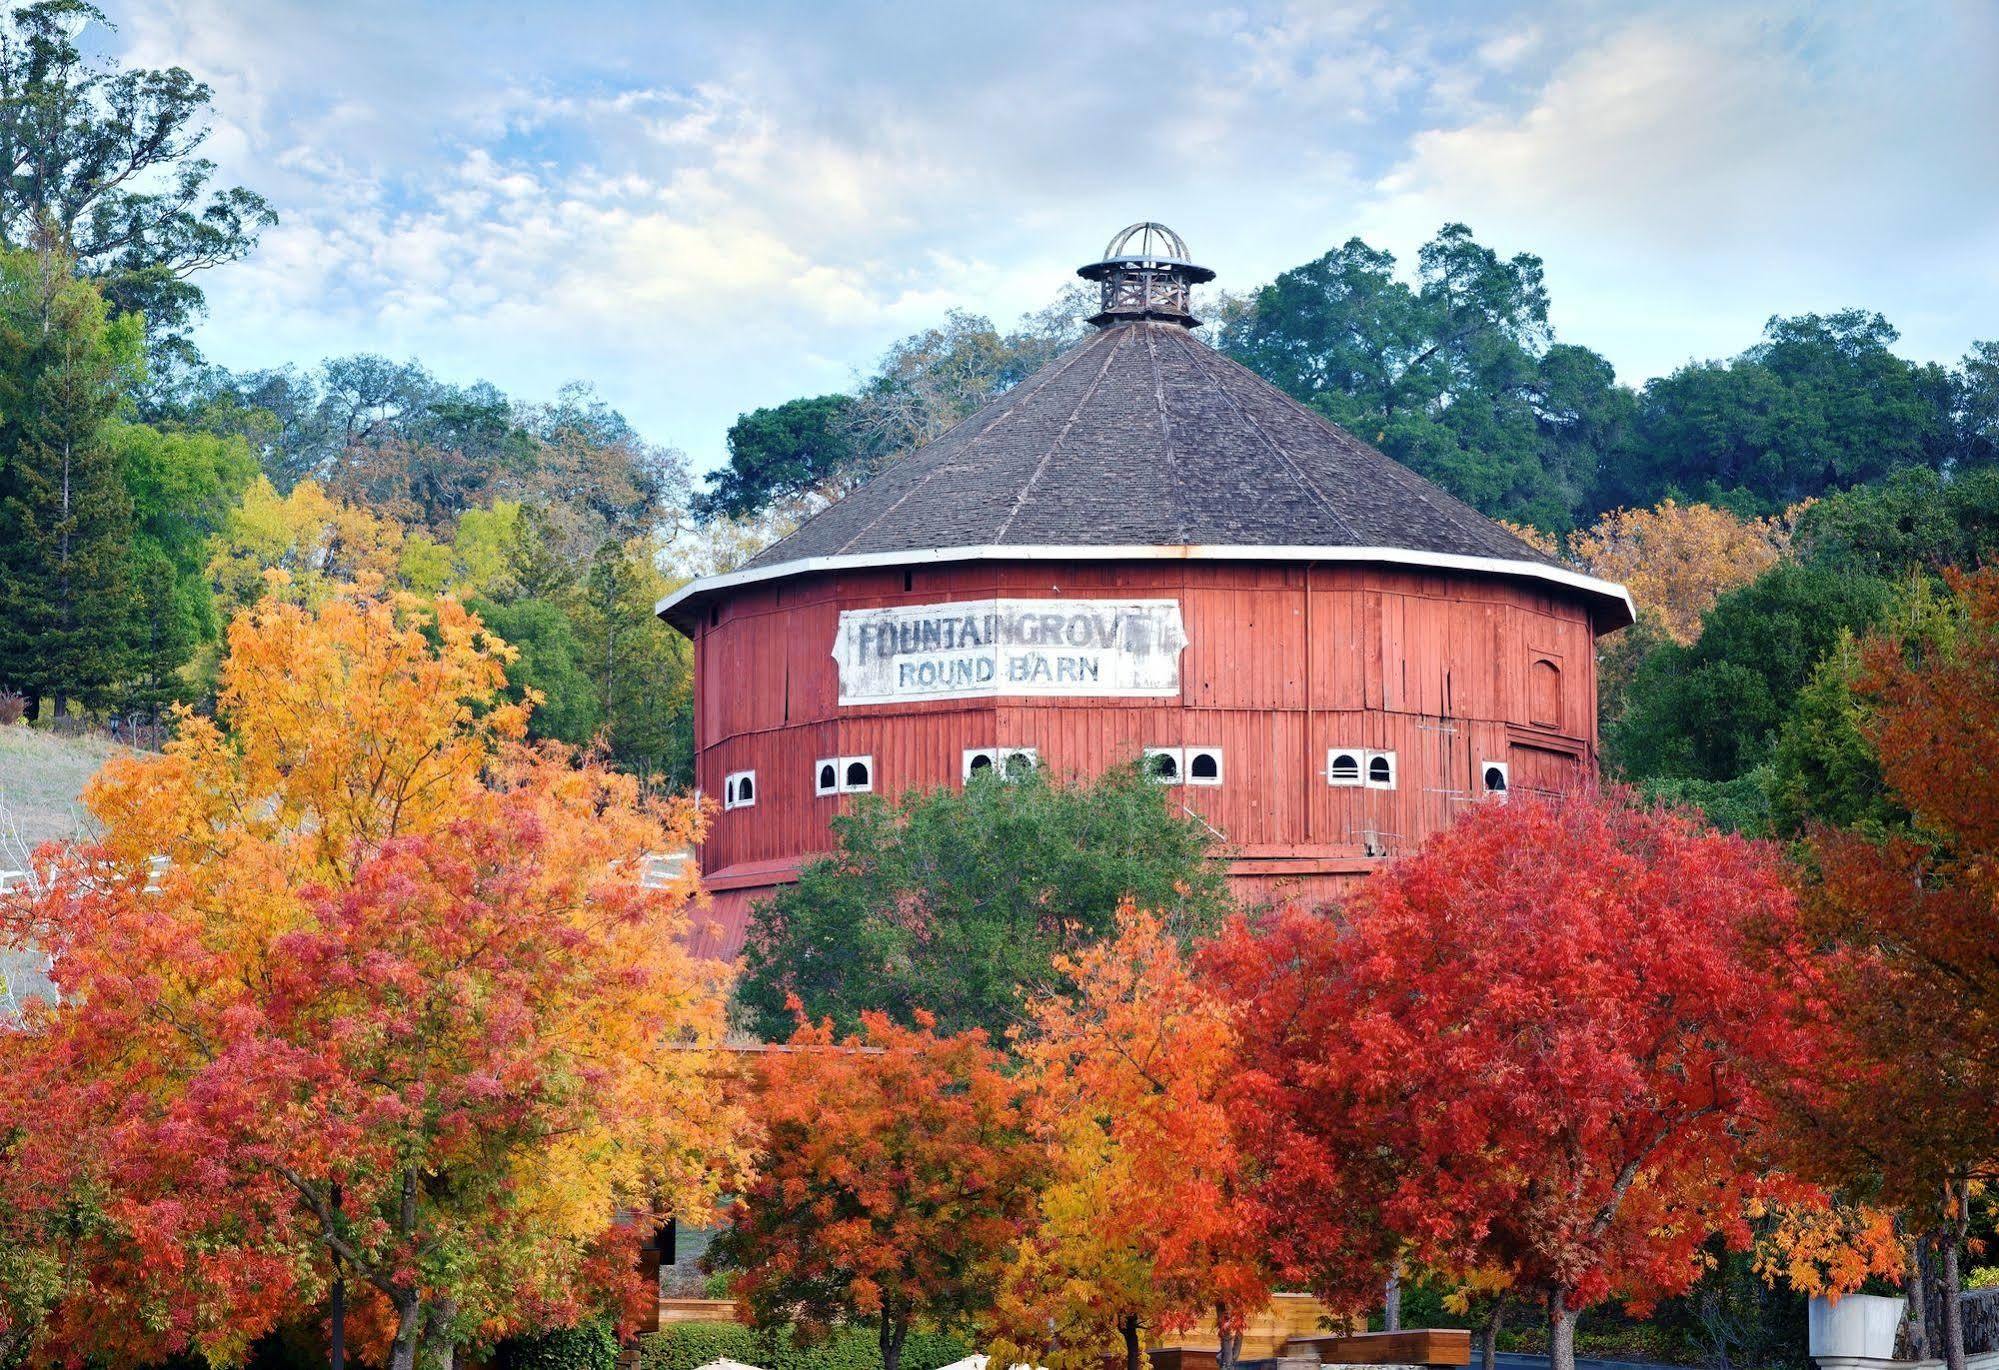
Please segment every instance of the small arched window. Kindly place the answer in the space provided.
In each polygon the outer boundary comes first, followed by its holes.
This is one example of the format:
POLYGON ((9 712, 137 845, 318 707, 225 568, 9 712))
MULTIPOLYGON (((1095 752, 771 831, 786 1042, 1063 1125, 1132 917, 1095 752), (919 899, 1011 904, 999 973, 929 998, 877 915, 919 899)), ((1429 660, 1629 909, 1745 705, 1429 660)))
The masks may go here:
POLYGON ((1362 784, 1362 753, 1357 750, 1334 750, 1328 753, 1327 779, 1330 785, 1356 787, 1362 784))
POLYGON ((725 777, 724 794, 724 811, 753 806, 756 802, 755 775, 753 771, 731 772, 725 777))
POLYGON ((993 755, 989 752, 981 751, 971 757, 967 767, 968 774, 972 774, 984 772, 989 773, 994 769, 995 763, 993 755))
POLYGON ((1214 786, 1222 784, 1222 752, 1215 748, 1189 749, 1187 756, 1187 778, 1189 784, 1214 786))
POLYGON ((1145 767, 1147 774, 1161 784, 1178 784, 1181 780, 1180 750, 1173 748, 1148 748, 1145 754, 1145 767))
POLYGON ((748 805, 755 803, 755 782, 753 774, 745 774, 739 784, 738 797, 739 804, 748 805))
POLYGON ((871 761, 865 758, 856 758, 847 760, 842 786, 843 789, 850 791, 863 791, 871 788, 871 761))
POLYGON ((838 773, 837 764, 831 760, 820 762, 817 769, 816 792, 821 795, 835 793, 838 788, 838 773))
POLYGON ((1503 798, 1509 790, 1509 767, 1505 763, 1489 761, 1482 764, 1481 770, 1482 786, 1487 795, 1503 798))
POLYGON ((1396 775, 1395 753, 1391 752, 1370 752, 1367 761, 1367 787, 1372 788, 1390 789, 1395 787, 1396 775))

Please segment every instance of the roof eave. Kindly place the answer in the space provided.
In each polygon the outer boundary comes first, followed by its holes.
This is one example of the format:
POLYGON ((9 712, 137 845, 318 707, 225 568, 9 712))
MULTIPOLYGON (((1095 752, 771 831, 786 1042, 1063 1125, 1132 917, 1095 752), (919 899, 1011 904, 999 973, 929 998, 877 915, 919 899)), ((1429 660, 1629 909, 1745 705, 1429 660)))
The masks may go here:
POLYGON ((1522 578, 1559 586, 1591 599, 1593 632, 1598 636, 1632 624, 1637 613, 1625 586, 1541 562, 1390 547, 1202 544, 1198 545, 986 545, 806 557, 699 578, 657 602, 655 614, 687 636, 693 637, 700 607, 714 595, 747 586, 809 574, 930 564, 985 561, 1184 560, 1362 563, 1407 566, 1522 578))

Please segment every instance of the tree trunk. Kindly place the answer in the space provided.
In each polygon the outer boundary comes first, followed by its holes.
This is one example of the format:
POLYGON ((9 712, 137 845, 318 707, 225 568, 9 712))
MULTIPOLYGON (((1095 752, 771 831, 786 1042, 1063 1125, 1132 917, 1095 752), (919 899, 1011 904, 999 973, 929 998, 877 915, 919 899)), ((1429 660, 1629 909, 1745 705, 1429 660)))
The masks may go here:
POLYGON ((1383 1327, 1385 1331, 1394 1332, 1401 1330, 1401 1299, 1400 1278, 1402 1271, 1401 1262, 1397 1261, 1390 1273, 1385 1287, 1383 1327))
POLYGON ((397 1315, 397 1324, 389 1360, 389 1370, 415 1370, 418 1339, 422 1324, 420 1299, 414 1289, 395 1295, 393 1302, 397 1315))
POLYGON ((1229 1311, 1219 1304, 1214 1311, 1218 1330, 1218 1370, 1235 1370, 1240 1357, 1244 1333, 1239 1330, 1232 1331, 1226 1330, 1230 1320, 1229 1311))
POLYGON ((336 1264, 336 1273, 331 1285, 329 1315, 330 1337, 330 1370, 345 1370, 345 1347, 344 1324, 346 1308, 346 1294, 344 1277, 339 1274, 336 1264))
POLYGON ((1496 1342, 1503 1318, 1505 1307, 1503 1299, 1495 1299, 1479 1330, 1479 1349, 1481 1370, 1495 1370, 1496 1342))
POLYGON ((446 1297, 441 1297, 433 1301, 427 1315, 424 1343, 428 1356, 426 1370, 455 1370, 455 1328, 456 1300, 446 1297))
POLYGON ((879 1346, 884 1370, 899 1370, 901 1355, 908 1328, 907 1316, 900 1317, 885 1307, 880 1317, 879 1332, 879 1346))
POLYGON ((1549 1315, 1550 1325, 1549 1350, 1550 1370, 1575 1370, 1574 1342, 1576 1313, 1567 1306, 1567 1290, 1559 1288, 1551 1292, 1549 1300, 1549 1315))
POLYGON ((1125 1347, 1125 1370, 1144 1370, 1144 1354, 1140 1339, 1140 1321, 1136 1315, 1129 1315, 1121 1321, 1121 1330, 1125 1347))
POLYGON ((1943 1357, 1947 1370, 1966 1370, 1961 1293, 1960 1251, 1968 1222, 1968 1194, 1960 1193, 1954 1181, 1949 1189, 1949 1201, 1952 1206, 1943 1230, 1940 1257, 1942 1291, 1943 1357))
POLYGON ((1906 1285, 1909 1292, 1907 1319, 1907 1351, 1910 1358, 1918 1361, 1937 1359, 1937 1320, 1931 1317, 1933 1309, 1940 1315, 1940 1309, 1935 1300, 1934 1254, 1939 1242, 1939 1234, 1933 1231, 1920 1234, 1911 1242, 1906 1285))

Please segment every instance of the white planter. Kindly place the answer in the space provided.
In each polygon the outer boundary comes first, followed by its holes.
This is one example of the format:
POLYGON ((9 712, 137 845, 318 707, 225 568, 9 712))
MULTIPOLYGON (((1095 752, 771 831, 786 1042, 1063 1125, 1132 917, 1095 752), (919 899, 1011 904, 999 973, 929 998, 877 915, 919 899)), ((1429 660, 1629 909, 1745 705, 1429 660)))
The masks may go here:
POLYGON ((1811 1298, 1808 1310, 1808 1353, 1815 1358, 1890 1360, 1894 1355, 1897 1332, 1907 1304, 1905 1298, 1850 1294, 1834 1302, 1819 1297, 1811 1298))

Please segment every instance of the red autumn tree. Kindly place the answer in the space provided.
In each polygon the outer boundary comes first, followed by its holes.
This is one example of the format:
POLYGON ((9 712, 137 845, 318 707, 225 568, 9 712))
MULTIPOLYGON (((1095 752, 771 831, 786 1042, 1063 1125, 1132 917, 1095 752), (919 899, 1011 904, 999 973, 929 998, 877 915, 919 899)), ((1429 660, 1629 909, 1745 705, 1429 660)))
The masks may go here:
POLYGON ((1748 920, 1783 915, 1791 899, 1774 852, 1674 814, 1634 810, 1616 797, 1582 793, 1561 803, 1488 804, 1365 884, 1336 918, 1289 913, 1262 935, 1238 927, 1213 956, 1213 969, 1245 999, 1244 1033, 1269 1205, 1293 1225, 1277 1231, 1279 1260, 1331 1297, 1359 1306, 1398 1255, 1447 1268, 1495 1267, 1548 1305, 1555 1370, 1571 1370, 1576 1312, 1613 1293, 1638 1306, 1686 1288, 1701 1271, 1700 1246, 1716 1233, 1746 1246, 1745 1207, 1761 1183, 1754 1143, 1766 1109, 1757 1079, 1809 1047, 1784 1013, 1790 988, 1751 947, 1748 920))
POLYGON ((1829 947, 1819 962, 1842 1036, 1798 1109, 1800 1161, 1826 1172, 1829 1179, 1865 1174, 1931 1234, 1941 1269, 1942 1354, 1955 1370, 1964 1362, 1958 1269, 1975 1185, 1999 1178, 1999 895, 1999 652, 1999 570, 1951 576, 1958 614, 1918 640, 1875 639, 1865 646, 1855 692, 1884 782, 1911 821, 1895 831, 1820 830, 1811 838, 1817 879, 1804 902, 1809 930, 1829 947))
POLYGON ((1033 1123, 1050 1152, 1051 1180, 1040 1197, 1040 1220, 1015 1253, 994 1317, 1002 1364, 1019 1357, 1055 1370, 1095 1365, 1114 1348, 1122 1349, 1128 1370, 1142 1365, 1141 1330, 1188 1328, 1207 1312, 1215 1316, 1225 1366, 1233 1366, 1246 1319, 1267 1301, 1269 1292, 1258 1223, 1246 1204, 1250 1182, 1244 1158, 1232 1142, 1236 1039, 1231 1007, 1195 978, 1188 960, 1156 916, 1124 906, 1113 938, 1054 963, 1076 992, 1036 1000, 1022 1047, 1033 1123))
POLYGON ((408 1370, 422 1341, 447 1366, 454 1348, 638 1294, 633 1238, 667 1206, 700 1214, 725 1176, 735 1126, 710 1077, 723 1019, 720 985, 678 947, 691 883, 646 886, 645 856, 687 842, 699 824, 691 808, 643 804, 633 781, 559 748, 521 744, 522 713, 498 695, 508 651, 452 600, 400 603, 347 592, 309 611, 274 601, 232 624, 217 722, 186 716, 165 755, 112 762, 86 796, 105 830, 96 844, 45 851, 35 889, 8 905, 9 931, 50 949, 61 997, 0 1042, 11 1084, 0 1098, 0 1209, 41 1259, 6 1294, 49 1358, 140 1362, 192 1348, 225 1365, 274 1324, 350 1286, 389 1366, 408 1370))
POLYGON ((926 1012, 912 1030, 868 1011, 859 1034, 837 1041, 830 1023, 802 1023, 787 1046, 770 1048, 755 1064, 751 1111, 762 1131, 758 1176, 727 1213, 728 1227, 710 1250, 719 1263, 740 1269, 736 1295, 762 1326, 795 1322, 807 1337, 846 1321, 874 1325, 885 1370, 896 1370, 909 1329, 919 1318, 946 1325, 965 1322, 992 1303, 1001 1262, 1031 1220, 1042 1151, 1028 1132, 1017 1088, 981 1029, 942 1037, 926 1012))

